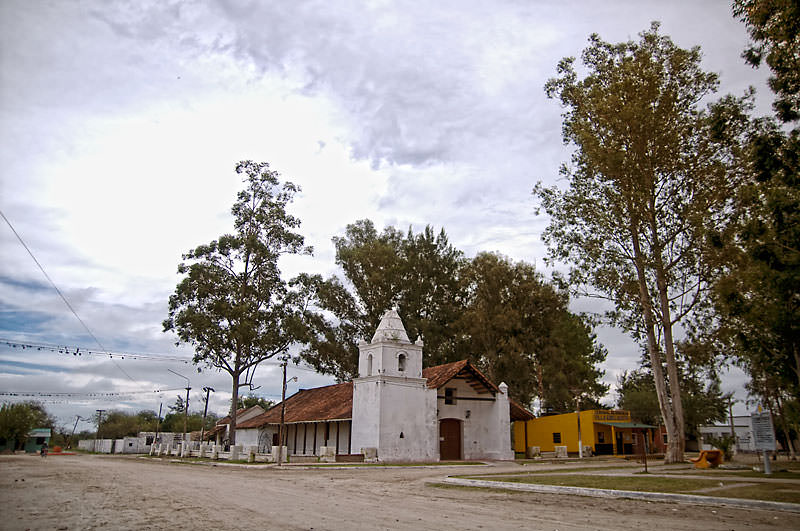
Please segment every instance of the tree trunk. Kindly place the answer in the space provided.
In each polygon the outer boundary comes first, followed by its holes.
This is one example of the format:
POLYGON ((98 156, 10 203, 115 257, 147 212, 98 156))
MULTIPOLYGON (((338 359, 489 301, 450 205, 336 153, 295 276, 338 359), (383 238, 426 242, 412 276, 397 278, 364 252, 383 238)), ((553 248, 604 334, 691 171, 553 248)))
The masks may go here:
POLYGON ((230 446, 234 446, 236 439, 236 426, 237 416, 238 400, 239 378, 239 373, 232 374, 233 385, 232 383, 232 395, 230 415, 230 433, 229 442, 230 446))
POLYGON ((642 255, 638 231, 635 224, 635 220, 632 220, 629 228, 631 232, 632 242, 634 250, 634 260, 637 273, 639 291, 647 338, 647 347, 651 362, 655 387, 663 422, 667 431, 668 447, 665 456, 665 464, 683 462, 682 452, 676 452, 676 441, 679 436, 674 413, 667 390, 663 369, 663 364, 658 343, 655 334, 655 321, 642 255))
POLYGON ((684 461, 685 440, 684 419, 680 383, 675 354, 670 310, 665 276, 660 255, 656 259, 656 277, 660 300, 667 372, 669 382, 672 410, 676 430, 675 439, 669 438, 668 443, 668 459, 672 464, 684 461))
POLYGON ((788 427, 787 418, 785 414, 783 401, 780 398, 776 391, 774 395, 781 421, 781 428, 784 434, 790 455, 790 459, 794 462, 797 458, 788 427))

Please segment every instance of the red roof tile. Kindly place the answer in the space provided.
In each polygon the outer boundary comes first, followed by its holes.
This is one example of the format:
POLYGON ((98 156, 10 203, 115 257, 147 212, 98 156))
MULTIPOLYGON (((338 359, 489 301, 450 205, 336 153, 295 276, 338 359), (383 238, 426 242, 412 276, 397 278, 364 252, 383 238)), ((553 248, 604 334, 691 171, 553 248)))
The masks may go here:
MULTIPOLYGON (((345 383, 310 389, 303 389, 285 400, 285 423, 300 422, 352 419, 353 386, 352 382, 345 383)), ((276 424, 280 423, 281 408, 279 403, 262 414, 238 424, 237 428, 256 428, 268 424, 276 424)))
MULTIPOLYGON (((457 376, 461 376, 469 378, 474 382, 482 385, 485 390, 494 394, 500 390, 467 359, 447 364, 427 368, 423 370, 422 377, 427 379, 427 386, 431 389, 436 389, 440 388, 457 376)), ((468 383, 474 387, 478 386, 471 383, 468 378, 468 383)))

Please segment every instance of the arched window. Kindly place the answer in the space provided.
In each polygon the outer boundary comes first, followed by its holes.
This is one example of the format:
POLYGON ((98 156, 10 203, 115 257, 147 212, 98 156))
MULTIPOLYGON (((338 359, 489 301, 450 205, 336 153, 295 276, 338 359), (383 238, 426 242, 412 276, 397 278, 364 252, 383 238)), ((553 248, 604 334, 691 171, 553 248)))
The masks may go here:
POLYGON ((407 357, 405 353, 400 353, 398 356, 398 371, 403 372, 406 370, 406 361, 407 357))
POLYGON ((372 354, 368 354, 367 365, 367 376, 371 376, 372 374, 372 370, 373 358, 372 354))

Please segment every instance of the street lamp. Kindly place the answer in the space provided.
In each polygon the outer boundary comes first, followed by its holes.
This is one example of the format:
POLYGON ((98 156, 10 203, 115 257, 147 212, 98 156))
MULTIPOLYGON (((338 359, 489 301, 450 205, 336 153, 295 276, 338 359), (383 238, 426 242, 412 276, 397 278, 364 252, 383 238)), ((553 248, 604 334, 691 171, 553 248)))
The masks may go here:
POLYGON ((186 442, 186 438, 188 419, 189 397, 189 391, 191 390, 190 383, 190 379, 173 370, 168 368, 167 370, 172 373, 183 378, 187 381, 186 394, 185 411, 184 422, 183 439, 184 445, 186 442))

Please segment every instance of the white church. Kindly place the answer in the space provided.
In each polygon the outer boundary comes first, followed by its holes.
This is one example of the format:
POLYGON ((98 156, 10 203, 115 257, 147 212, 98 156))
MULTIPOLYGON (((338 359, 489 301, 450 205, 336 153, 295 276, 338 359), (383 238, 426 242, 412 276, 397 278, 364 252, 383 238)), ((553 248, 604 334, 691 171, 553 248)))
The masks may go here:
MULTIPOLYGON (((286 445, 291 456, 320 456, 320 447, 335 447, 337 455, 346 456, 377 452, 377 460, 383 462, 403 462, 474 459, 508 460, 514 458, 511 442, 510 421, 534 418, 532 414, 509 400, 507 386, 494 384, 467 360, 423 369, 423 345, 421 340, 411 342, 396 310, 389 310, 385 314, 370 342, 362 341, 359 345, 359 377, 350 382, 311 389, 303 389, 285 400, 286 445)), ((237 423, 237 444, 259 446, 260 452, 278 443, 281 403, 263 413, 237 423)))

